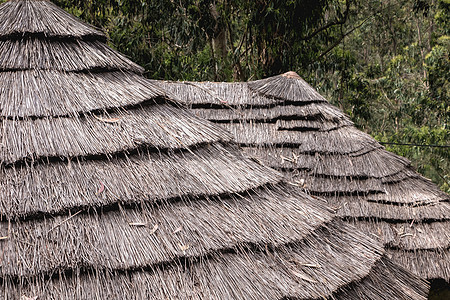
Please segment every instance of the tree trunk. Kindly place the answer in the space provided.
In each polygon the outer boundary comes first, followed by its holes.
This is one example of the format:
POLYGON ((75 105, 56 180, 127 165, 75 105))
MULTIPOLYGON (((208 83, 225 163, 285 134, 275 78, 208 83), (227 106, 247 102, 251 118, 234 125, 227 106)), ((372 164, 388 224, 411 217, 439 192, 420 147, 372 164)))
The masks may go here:
POLYGON ((227 43, 225 23, 222 19, 220 15, 217 10, 216 4, 212 3, 210 6, 210 10, 211 14, 212 15, 215 22, 213 40, 212 39, 214 50, 217 56, 223 59, 226 57, 227 53, 227 43))

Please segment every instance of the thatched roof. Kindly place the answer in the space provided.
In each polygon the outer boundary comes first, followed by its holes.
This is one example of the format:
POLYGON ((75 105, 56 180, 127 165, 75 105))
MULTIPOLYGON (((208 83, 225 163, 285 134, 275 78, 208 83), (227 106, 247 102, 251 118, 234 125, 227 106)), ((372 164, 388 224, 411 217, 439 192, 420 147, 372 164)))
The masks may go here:
POLYGON ((188 113, 169 100, 162 89, 140 76, 140 69, 102 43, 106 39, 100 31, 79 21, 47 1, 23 0, 7 2, 0 7, 0 120, 0 273, 1 297, 5 299, 272 299, 290 298, 309 299, 423 299, 427 288, 426 283, 386 259, 381 244, 334 217, 324 203, 283 182, 280 173, 242 155, 240 150, 231 140, 231 135, 217 125, 188 113))
POLYGON ((185 102, 196 115, 210 120, 229 130, 248 155, 268 166, 283 172, 290 184, 313 195, 325 198, 328 204, 336 210, 338 215, 354 224, 362 230, 380 238, 394 260, 425 278, 443 278, 450 281, 450 210, 449 195, 442 192, 436 186, 413 170, 408 160, 387 151, 370 136, 358 130, 347 116, 331 105, 309 85, 295 73, 291 72, 262 80, 245 83, 177 82, 153 81, 169 91, 173 97, 185 102))

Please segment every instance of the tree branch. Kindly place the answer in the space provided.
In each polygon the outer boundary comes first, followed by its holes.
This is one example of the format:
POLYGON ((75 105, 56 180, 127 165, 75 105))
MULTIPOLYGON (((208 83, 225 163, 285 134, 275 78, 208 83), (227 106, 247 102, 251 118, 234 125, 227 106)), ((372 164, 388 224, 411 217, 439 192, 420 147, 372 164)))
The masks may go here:
POLYGON ((317 29, 312 33, 308 35, 305 37, 300 38, 300 40, 304 41, 308 40, 312 38, 321 32, 331 27, 338 25, 344 25, 348 18, 350 7, 351 2, 352 1, 348 0, 346 2, 346 10, 345 10, 343 18, 340 20, 336 20, 330 23, 329 23, 322 27, 317 29))
MULTIPOLYGON (((359 28, 366 22, 371 18, 375 16, 384 10, 389 9, 392 7, 396 5, 397 4, 392 4, 374 13, 365 19, 359 24, 344 34, 334 43, 321 54, 320 54, 318 58, 320 59, 321 58, 327 54, 333 49, 340 44, 340 43, 345 37, 349 35, 354 31, 359 28)), ((340 24, 343 25, 345 24, 340 24)))
POLYGON ((322 53, 320 54, 318 58, 320 59, 321 58, 327 54, 337 46, 340 44, 343 39, 349 35, 354 31, 359 28, 367 21, 375 15, 375 14, 367 18, 362 22, 347 32, 343 34, 342 35, 340 38, 322 53))

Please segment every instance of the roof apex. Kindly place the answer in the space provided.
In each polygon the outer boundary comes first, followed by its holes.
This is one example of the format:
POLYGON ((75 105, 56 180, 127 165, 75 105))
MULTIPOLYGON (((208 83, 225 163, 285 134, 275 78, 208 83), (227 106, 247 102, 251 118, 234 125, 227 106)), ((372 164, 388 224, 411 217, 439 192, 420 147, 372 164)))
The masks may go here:
POLYGON ((289 71, 280 75, 287 78, 300 79, 302 78, 295 72, 293 71, 289 71))
POLYGON ((268 97, 272 97, 286 101, 299 102, 327 102, 325 98, 319 94, 316 90, 300 77, 297 73, 291 71, 286 73, 264 79, 248 82, 248 86, 250 90, 268 97))

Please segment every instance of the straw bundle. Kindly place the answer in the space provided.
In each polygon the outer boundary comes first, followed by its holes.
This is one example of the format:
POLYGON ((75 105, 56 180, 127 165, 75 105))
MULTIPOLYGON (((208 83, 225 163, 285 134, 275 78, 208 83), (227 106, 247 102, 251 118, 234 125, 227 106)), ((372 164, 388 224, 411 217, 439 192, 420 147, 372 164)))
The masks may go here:
MULTIPOLYGON (((1 297, 5 299, 268 299, 292 298, 307 299, 337 298, 348 299, 424 299, 427 289, 425 282, 389 261, 381 244, 333 216, 332 211, 315 198, 282 181, 282 174, 244 156, 224 129, 180 109, 161 88, 140 76, 141 69, 102 44, 104 37, 98 30, 80 22, 45 0, 16 0, 0 6, 0 46, 4 54, 0 59, 0 273, 1 297)), ((315 120, 298 119, 313 128, 327 129, 315 120)), ((340 131, 339 122, 333 119, 328 125, 340 131)), ((285 127, 289 124, 275 122, 271 125, 285 127)), ((356 154, 365 147, 352 147, 356 154)), ((330 106, 329 115, 337 114, 330 106)))
POLYGON ((324 197, 342 218, 356 225, 359 229, 381 239, 394 260, 425 278, 443 278, 450 281, 449 273, 450 223, 450 209, 449 196, 413 170, 408 160, 387 151, 368 135, 356 129, 347 116, 331 105, 293 71, 282 75, 246 83, 152 82, 169 91, 169 95, 185 102, 195 114, 221 125, 232 133, 247 155, 266 165, 283 172, 286 180, 291 185, 316 196, 324 197))

